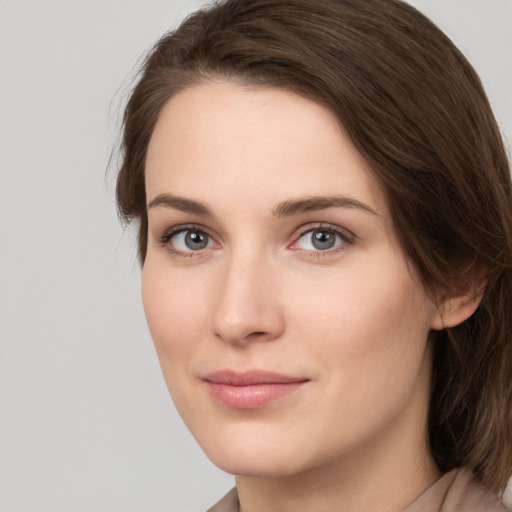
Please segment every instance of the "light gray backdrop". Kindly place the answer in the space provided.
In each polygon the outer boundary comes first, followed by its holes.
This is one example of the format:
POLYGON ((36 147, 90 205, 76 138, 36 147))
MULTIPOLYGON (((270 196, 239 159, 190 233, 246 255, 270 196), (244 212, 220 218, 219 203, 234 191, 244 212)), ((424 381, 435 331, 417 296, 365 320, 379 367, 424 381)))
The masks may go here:
MULTIPOLYGON (((112 179, 105 180, 105 168, 115 140, 120 107, 139 57, 162 33, 202 2, 186 0, 0 0, 0 510, 4 512, 56 512, 95 511, 152 512, 203 511, 234 484, 232 478, 216 469, 200 451, 172 407, 143 318, 133 234, 122 233, 115 214, 112 179)), ((469 57, 481 75, 505 135, 512 141, 512 0, 410 0, 443 28, 469 57)))

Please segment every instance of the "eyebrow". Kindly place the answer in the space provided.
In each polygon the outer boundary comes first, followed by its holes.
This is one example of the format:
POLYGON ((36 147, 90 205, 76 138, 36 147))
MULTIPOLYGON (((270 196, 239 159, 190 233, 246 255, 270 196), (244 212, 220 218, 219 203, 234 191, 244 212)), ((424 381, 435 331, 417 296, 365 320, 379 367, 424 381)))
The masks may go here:
MULTIPOLYGON (((332 196, 315 196, 302 199, 284 201, 272 209, 273 216, 278 218, 287 217, 304 213, 337 207, 358 209, 366 213, 378 216, 376 211, 366 204, 355 199, 340 195, 332 196)), ((213 212, 204 204, 194 200, 169 194, 160 194, 151 200, 147 206, 148 210, 158 207, 163 207, 175 209, 187 213, 206 216, 213 216, 213 212)))
POLYGON ((212 211, 200 202, 193 200, 168 194, 160 194, 150 201, 146 208, 149 210, 158 207, 165 207, 175 209, 187 213, 208 216, 213 216, 212 211))
POLYGON ((336 207, 360 209, 359 210, 372 215, 378 216, 376 211, 366 204, 355 199, 340 195, 332 196, 316 196, 303 199, 285 201, 276 206, 273 210, 274 217, 284 217, 336 207))

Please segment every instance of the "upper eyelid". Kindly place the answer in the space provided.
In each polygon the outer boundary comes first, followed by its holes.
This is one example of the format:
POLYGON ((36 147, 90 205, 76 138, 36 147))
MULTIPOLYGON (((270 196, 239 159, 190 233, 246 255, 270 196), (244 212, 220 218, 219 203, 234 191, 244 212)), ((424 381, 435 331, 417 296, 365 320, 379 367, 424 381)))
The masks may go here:
POLYGON ((194 230, 206 233, 210 235, 212 230, 202 225, 193 223, 188 223, 186 224, 181 224, 167 228, 165 229, 163 234, 174 234, 185 231, 194 231, 194 230))
POLYGON ((316 223, 312 223, 304 225, 297 229, 294 233, 298 233, 301 236, 311 231, 323 229, 326 230, 330 230, 340 235, 350 239, 355 239, 356 235, 350 230, 344 227, 329 223, 320 222, 316 223))
POLYGON ((211 238, 218 243, 216 238, 209 229, 202 225, 196 224, 181 224, 165 229, 162 234, 158 236, 158 241, 161 243, 167 243, 173 236, 185 231, 195 231, 202 232, 206 234, 211 238))

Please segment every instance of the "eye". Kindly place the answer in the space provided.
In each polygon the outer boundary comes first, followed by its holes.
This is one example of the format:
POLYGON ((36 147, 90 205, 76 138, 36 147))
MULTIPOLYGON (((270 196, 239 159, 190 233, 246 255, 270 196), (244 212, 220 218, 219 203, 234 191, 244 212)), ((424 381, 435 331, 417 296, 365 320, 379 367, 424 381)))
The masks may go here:
POLYGON ((210 235, 201 229, 191 227, 189 228, 181 228, 167 233, 161 238, 160 242, 167 247, 169 251, 179 254, 182 253, 191 253, 215 247, 217 246, 210 235))
POLYGON ((330 249, 342 243, 340 235, 326 229, 315 229, 302 234, 298 242, 299 247, 304 250, 323 251, 330 249))
POLYGON ((299 237, 290 247, 291 249, 298 250, 316 252, 331 252, 340 249, 353 242, 353 237, 341 230, 341 228, 327 227, 318 226, 301 232, 299 237))

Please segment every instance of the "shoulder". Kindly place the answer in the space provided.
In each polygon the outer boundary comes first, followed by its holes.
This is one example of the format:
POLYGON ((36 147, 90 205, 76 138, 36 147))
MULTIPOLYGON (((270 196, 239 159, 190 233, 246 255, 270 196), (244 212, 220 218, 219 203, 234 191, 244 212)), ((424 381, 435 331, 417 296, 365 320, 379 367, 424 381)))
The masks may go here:
POLYGON ((510 512, 511 510, 502 501, 499 496, 491 493, 476 480, 471 472, 467 469, 456 469, 446 474, 437 482, 409 506, 404 512, 510 512))
POLYGON ((476 481, 471 471, 464 469, 459 469, 454 480, 447 493, 441 512, 456 512, 460 511, 483 512, 504 512, 511 510, 504 505, 498 495, 488 492, 480 483, 476 481))

